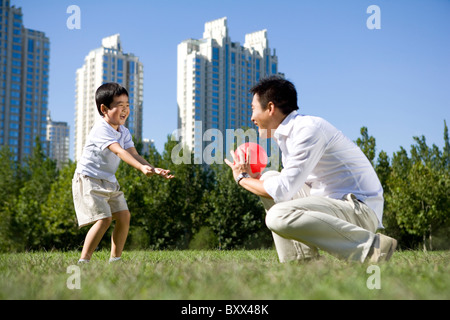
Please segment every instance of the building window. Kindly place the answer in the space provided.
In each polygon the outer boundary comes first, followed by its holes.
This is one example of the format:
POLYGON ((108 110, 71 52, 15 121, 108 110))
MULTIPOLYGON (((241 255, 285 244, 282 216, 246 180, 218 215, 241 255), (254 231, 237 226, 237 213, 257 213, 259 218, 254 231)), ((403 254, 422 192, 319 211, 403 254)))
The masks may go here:
POLYGON ((33 39, 29 39, 28 42, 28 52, 34 52, 34 41, 33 39))
POLYGON ((219 48, 213 48, 213 60, 219 60, 219 48))
POLYGON ((131 61, 130 63, 129 61, 129 70, 130 68, 129 72, 131 73, 135 73, 135 62, 131 61))

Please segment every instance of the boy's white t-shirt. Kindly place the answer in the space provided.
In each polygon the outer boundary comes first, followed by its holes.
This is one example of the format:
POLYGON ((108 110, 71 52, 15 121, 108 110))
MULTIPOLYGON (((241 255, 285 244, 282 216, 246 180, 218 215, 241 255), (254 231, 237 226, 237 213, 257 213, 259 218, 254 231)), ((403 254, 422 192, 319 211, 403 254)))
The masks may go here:
POLYGON ((117 180, 115 174, 120 163, 120 158, 107 147, 114 143, 119 143, 123 149, 134 147, 131 134, 127 128, 121 125, 118 131, 116 130, 102 118, 92 128, 87 139, 81 158, 77 164, 76 172, 93 178, 107 180, 116 184, 117 180))

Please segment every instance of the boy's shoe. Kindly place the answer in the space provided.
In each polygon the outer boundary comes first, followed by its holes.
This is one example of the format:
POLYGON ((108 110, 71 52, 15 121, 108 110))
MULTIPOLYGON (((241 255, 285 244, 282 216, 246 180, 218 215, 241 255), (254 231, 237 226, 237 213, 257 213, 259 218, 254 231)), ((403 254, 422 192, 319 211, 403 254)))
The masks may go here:
POLYGON ((77 263, 80 264, 86 264, 90 262, 90 260, 84 259, 79 259, 77 263))
POLYGON ((384 261, 388 261, 391 257, 395 250, 397 246, 397 240, 394 239, 380 233, 377 233, 373 242, 370 250, 367 257, 366 261, 373 263, 383 262, 384 261))
POLYGON ((109 263, 113 263, 115 262, 122 261, 121 258, 122 257, 112 257, 109 259, 109 263))

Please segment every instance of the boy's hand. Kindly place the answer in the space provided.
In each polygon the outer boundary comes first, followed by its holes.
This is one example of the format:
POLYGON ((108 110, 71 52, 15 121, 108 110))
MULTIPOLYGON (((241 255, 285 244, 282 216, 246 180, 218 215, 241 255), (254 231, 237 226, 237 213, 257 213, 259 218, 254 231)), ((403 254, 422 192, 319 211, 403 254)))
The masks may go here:
POLYGON ((152 167, 148 165, 142 165, 141 169, 142 173, 146 174, 145 175, 150 177, 151 176, 154 174, 155 174, 155 168, 152 167))
POLYGON ((166 170, 159 168, 154 168, 154 170, 155 174, 159 175, 167 179, 170 179, 175 178, 173 177, 175 176, 170 174, 170 170, 166 170))
POLYGON ((170 170, 166 170, 159 168, 155 168, 148 165, 143 165, 141 169, 141 170, 145 175, 149 177, 155 174, 158 175, 159 175, 167 179, 171 179, 175 177, 174 176, 169 174, 170 172, 170 170))

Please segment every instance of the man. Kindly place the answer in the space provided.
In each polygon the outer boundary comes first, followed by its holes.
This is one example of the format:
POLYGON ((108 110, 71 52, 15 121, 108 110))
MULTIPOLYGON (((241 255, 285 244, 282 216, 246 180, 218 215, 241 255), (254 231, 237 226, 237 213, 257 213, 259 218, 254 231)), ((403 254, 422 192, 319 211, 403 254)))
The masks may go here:
POLYGON ((234 178, 239 185, 256 195, 260 196, 267 212, 266 225, 272 231, 276 249, 281 262, 318 257, 318 248, 342 259, 373 262, 388 261, 395 249, 398 241, 381 234, 375 234, 378 227, 382 227, 383 201, 383 190, 374 169, 362 151, 340 131, 322 118, 310 116, 303 116, 298 113, 296 89, 292 83, 280 77, 273 76, 262 80, 250 90, 253 94, 252 109, 252 120, 259 128, 260 138, 274 138, 281 150, 283 168, 280 173, 271 171, 267 172, 260 178, 251 171, 249 163, 252 161, 241 152, 236 156, 231 152, 235 164, 225 160, 233 171, 234 178))

